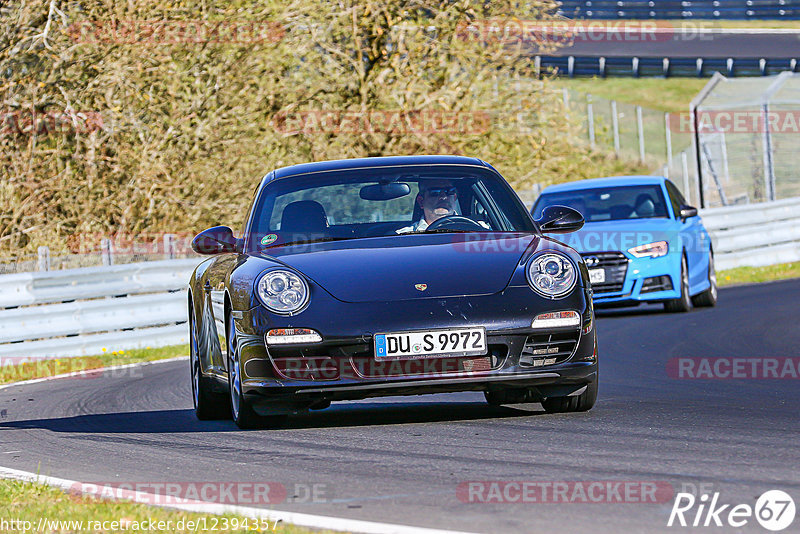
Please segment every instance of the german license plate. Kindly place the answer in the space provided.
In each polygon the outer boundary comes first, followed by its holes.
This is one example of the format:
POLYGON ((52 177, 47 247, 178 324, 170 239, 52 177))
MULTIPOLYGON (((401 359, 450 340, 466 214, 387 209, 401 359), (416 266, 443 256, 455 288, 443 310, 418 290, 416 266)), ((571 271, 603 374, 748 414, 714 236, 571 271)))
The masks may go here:
POLYGON ((589 271, 590 283, 601 283, 605 282, 605 269, 590 269, 589 271))
POLYGON ((485 354, 487 350, 485 328, 481 327, 469 328, 441 329, 434 330, 375 334, 374 339, 375 358, 379 360, 432 358, 437 357, 455 357, 485 354))

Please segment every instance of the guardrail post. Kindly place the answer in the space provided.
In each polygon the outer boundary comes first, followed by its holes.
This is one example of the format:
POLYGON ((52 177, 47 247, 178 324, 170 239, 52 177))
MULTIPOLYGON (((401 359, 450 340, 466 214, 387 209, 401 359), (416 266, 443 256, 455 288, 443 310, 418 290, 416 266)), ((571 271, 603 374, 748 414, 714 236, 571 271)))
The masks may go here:
POLYGON ((38 249, 38 254, 37 271, 49 271, 51 266, 50 257, 50 252, 49 247, 45 246, 39 246, 38 249))
POLYGON ((670 114, 665 112, 665 132, 666 150, 667 160, 665 176, 667 178, 669 178, 669 171, 672 159, 673 159, 672 148, 671 134, 670 127, 670 114))
POLYGON ((645 143, 643 127, 642 110, 641 106, 636 106, 637 125, 638 133, 639 146, 640 162, 644 163, 645 159, 645 143))
POLYGON ((618 119, 617 102, 614 100, 611 101, 612 119, 612 126, 614 142, 614 147, 616 156, 619 157, 620 153, 620 145, 619 128, 618 119))
POLYGON ((164 253, 168 259, 175 259, 176 254, 175 245, 175 234, 164 234, 164 253))
POLYGON ((102 265, 107 266, 113 265, 113 247, 110 239, 105 238, 101 240, 101 245, 102 265))
POLYGON ((588 131, 590 143, 593 147, 595 144, 595 137, 594 118, 593 111, 592 98, 591 94, 587 94, 587 109, 588 131))

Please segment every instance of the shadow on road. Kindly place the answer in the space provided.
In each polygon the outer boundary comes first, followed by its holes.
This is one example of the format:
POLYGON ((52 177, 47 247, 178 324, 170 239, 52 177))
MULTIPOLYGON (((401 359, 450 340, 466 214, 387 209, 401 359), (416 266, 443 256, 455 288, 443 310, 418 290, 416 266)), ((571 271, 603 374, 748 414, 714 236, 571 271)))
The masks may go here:
MULTIPOLYGON (((398 404, 367 402, 336 404, 325 410, 299 413, 290 417, 288 421, 273 430, 343 427, 379 426, 399 424, 461 421, 538 416, 544 414, 538 404, 513 407, 494 407, 481 403, 408 403, 398 404)), ((55 432, 112 434, 117 433, 144 434, 210 432, 228 432, 240 430, 230 421, 198 421, 191 409, 82 415, 69 417, 0 422, 0 428, 45 429, 55 432)))

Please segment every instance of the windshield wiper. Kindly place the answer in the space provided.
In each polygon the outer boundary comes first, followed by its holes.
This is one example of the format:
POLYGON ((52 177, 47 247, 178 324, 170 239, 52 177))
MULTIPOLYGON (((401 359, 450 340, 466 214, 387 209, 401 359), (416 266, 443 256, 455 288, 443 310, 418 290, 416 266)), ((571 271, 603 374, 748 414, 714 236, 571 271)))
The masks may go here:
POLYGON ((423 233, 471 233, 476 231, 478 230, 465 230, 449 229, 441 228, 443 229, 424 230, 423 233))

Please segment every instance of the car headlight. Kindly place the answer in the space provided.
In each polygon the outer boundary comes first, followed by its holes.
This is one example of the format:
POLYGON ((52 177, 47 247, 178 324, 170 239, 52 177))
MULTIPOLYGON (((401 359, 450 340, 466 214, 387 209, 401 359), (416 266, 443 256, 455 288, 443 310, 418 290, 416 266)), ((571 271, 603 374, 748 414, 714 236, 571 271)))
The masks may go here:
POLYGON ((259 299, 270 311, 283 315, 291 315, 299 311, 307 304, 310 294, 307 282, 295 273, 289 270, 277 269, 264 273, 256 285, 256 292, 259 299))
POLYGON ((629 253, 638 258, 645 257, 649 257, 654 258, 663 256, 667 254, 669 249, 667 241, 660 241, 641 245, 628 249, 629 253))
POLYGON ((530 260, 527 271, 529 283, 533 290, 546 297, 553 299, 561 297, 569 293, 575 287, 577 279, 577 270, 570 258, 561 253, 549 252, 534 257, 530 260))

